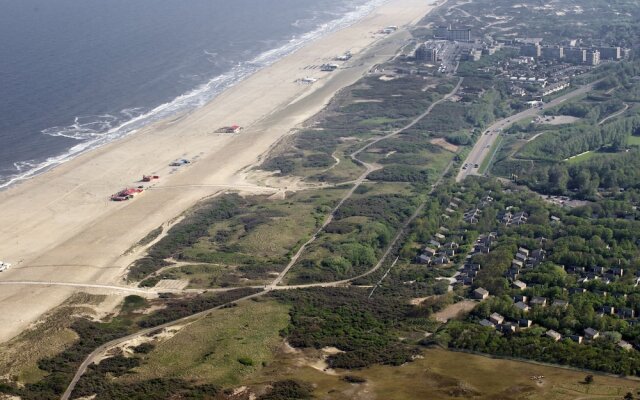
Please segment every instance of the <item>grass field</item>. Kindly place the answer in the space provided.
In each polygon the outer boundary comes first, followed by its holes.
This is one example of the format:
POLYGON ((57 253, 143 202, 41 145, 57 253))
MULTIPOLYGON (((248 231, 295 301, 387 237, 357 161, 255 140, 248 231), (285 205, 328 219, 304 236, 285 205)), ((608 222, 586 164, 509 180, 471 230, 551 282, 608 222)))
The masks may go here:
POLYGON ((640 136, 636 136, 630 135, 629 136, 627 140, 627 144, 630 146, 640 146, 640 136))
POLYGON ((377 366, 356 371, 321 371, 312 363, 297 355, 287 354, 279 361, 266 368, 254 379, 257 383, 267 378, 276 379, 300 379, 316 385, 315 397, 325 399, 391 399, 396 400, 469 398, 487 400, 576 400, 608 400, 621 399, 629 391, 635 393, 640 387, 639 381, 596 375, 592 384, 588 385, 582 383, 587 373, 514 361, 502 360, 438 349, 430 349, 423 352, 423 358, 399 367, 377 366), (354 375, 367 379, 365 384, 350 384, 341 379, 345 375, 354 375), (542 380, 531 379, 535 376, 545 376, 542 380))
POLYGON ((160 343, 145 359, 143 365, 135 370, 136 373, 122 379, 133 380, 166 377, 186 379, 229 386, 241 384, 243 378, 255 373, 273 360, 274 352, 282 341, 279 335, 280 330, 286 327, 289 321, 288 307, 273 301, 247 301, 236 307, 221 310, 184 328, 173 337, 160 343))

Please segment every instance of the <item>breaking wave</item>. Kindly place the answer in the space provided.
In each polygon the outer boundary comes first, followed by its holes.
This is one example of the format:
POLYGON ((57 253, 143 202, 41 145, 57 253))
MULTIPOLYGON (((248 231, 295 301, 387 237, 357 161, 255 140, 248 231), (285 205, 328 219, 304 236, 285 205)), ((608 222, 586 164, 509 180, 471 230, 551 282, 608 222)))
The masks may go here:
MULTIPOLYGON (((293 37, 284 45, 264 52, 248 61, 240 63, 227 72, 213 78, 196 88, 152 109, 132 108, 123 110, 117 115, 108 114, 104 115, 76 117, 71 125, 51 127, 41 131, 45 135, 76 140, 80 142, 68 149, 65 153, 50 157, 43 161, 30 160, 14 163, 14 170, 8 175, 0 177, 0 189, 30 178, 72 159, 88 151, 133 133, 147 125, 180 113, 192 110, 208 103, 223 91, 235 85, 249 76, 298 50, 310 42, 319 39, 327 34, 351 25, 364 17, 389 0, 370 0, 328 22, 323 23, 307 33, 293 37)), ((206 56, 213 57, 217 53, 204 50, 206 56)))

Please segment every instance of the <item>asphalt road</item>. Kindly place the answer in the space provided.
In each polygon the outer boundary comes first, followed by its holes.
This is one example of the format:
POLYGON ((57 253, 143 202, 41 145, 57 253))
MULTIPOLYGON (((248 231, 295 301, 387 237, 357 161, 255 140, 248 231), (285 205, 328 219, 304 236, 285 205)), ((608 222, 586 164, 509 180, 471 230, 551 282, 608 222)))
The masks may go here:
POLYGON ((477 141, 458 172, 456 179, 457 183, 463 180, 470 175, 480 175, 479 168, 487 157, 491 157, 491 151, 494 144, 503 131, 514 123, 524 119, 542 114, 544 110, 555 107, 563 102, 591 91, 595 82, 581 87, 544 104, 541 108, 536 107, 528 109, 504 119, 497 121, 487 128, 483 134, 477 141))

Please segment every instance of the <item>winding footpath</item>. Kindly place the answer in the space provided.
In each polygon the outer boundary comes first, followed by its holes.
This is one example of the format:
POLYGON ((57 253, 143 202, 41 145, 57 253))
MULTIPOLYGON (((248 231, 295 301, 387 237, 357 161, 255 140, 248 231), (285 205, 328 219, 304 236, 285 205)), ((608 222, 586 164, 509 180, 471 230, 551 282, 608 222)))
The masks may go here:
MULTIPOLYGON (((425 111, 403 127, 369 142, 351 154, 350 158, 355 162, 365 167, 365 171, 353 182, 353 186, 342 198, 309 240, 301 246, 284 269, 269 285, 251 288, 264 288, 262 292, 255 293, 189 316, 151 328, 148 328, 103 344, 90 353, 81 364, 60 400, 68 400, 78 382, 89 366, 107 350, 144 335, 182 323, 191 323, 233 303, 239 302, 264 295, 274 290, 283 290, 319 287, 334 287, 347 285, 359 279, 370 275, 379 270, 413 221, 421 213, 429 198, 429 196, 418 206, 414 212, 404 223, 388 246, 386 250, 376 264, 369 270, 357 276, 345 280, 298 285, 280 285, 284 278, 303 253, 308 245, 314 242, 324 229, 333 219, 337 211, 353 194, 358 187, 365 181, 367 177, 376 167, 357 158, 359 154, 383 140, 391 138, 415 126, 418 122, 431 113, 435 106, 447 100, 457 92, 462 84, 463 78, 460 78, 453 90, 441 99, 431 104, 425 111)), ((158 290, 106 285, 91 285, 60 282, 0 282, 0 284, 57 285, 114 290, 130 293, 157 293, 158 291, 167 292, 166 288, 158 290)), ((429 193, 432 194, 453 165, 453 160, 441 174, 429 193)), ((210 289, 206 291, 229 291, 237 288, 210 289)), ((175 290, 180 292, 195 291, 193 290, 175 290)), ((199 293, 205 290, 194 290, 199 293)))

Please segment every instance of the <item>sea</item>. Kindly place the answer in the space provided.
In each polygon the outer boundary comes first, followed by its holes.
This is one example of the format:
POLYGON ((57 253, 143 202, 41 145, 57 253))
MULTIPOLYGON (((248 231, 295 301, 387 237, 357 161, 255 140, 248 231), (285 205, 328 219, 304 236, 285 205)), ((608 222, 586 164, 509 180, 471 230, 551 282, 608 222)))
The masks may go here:
POLYGON ((387 0, 0 0, 0 189, 30 178, 92 149, 131 134, 149 123, 201 107, 226 89, 308 43, 331 32, 354 23, 387 0))

